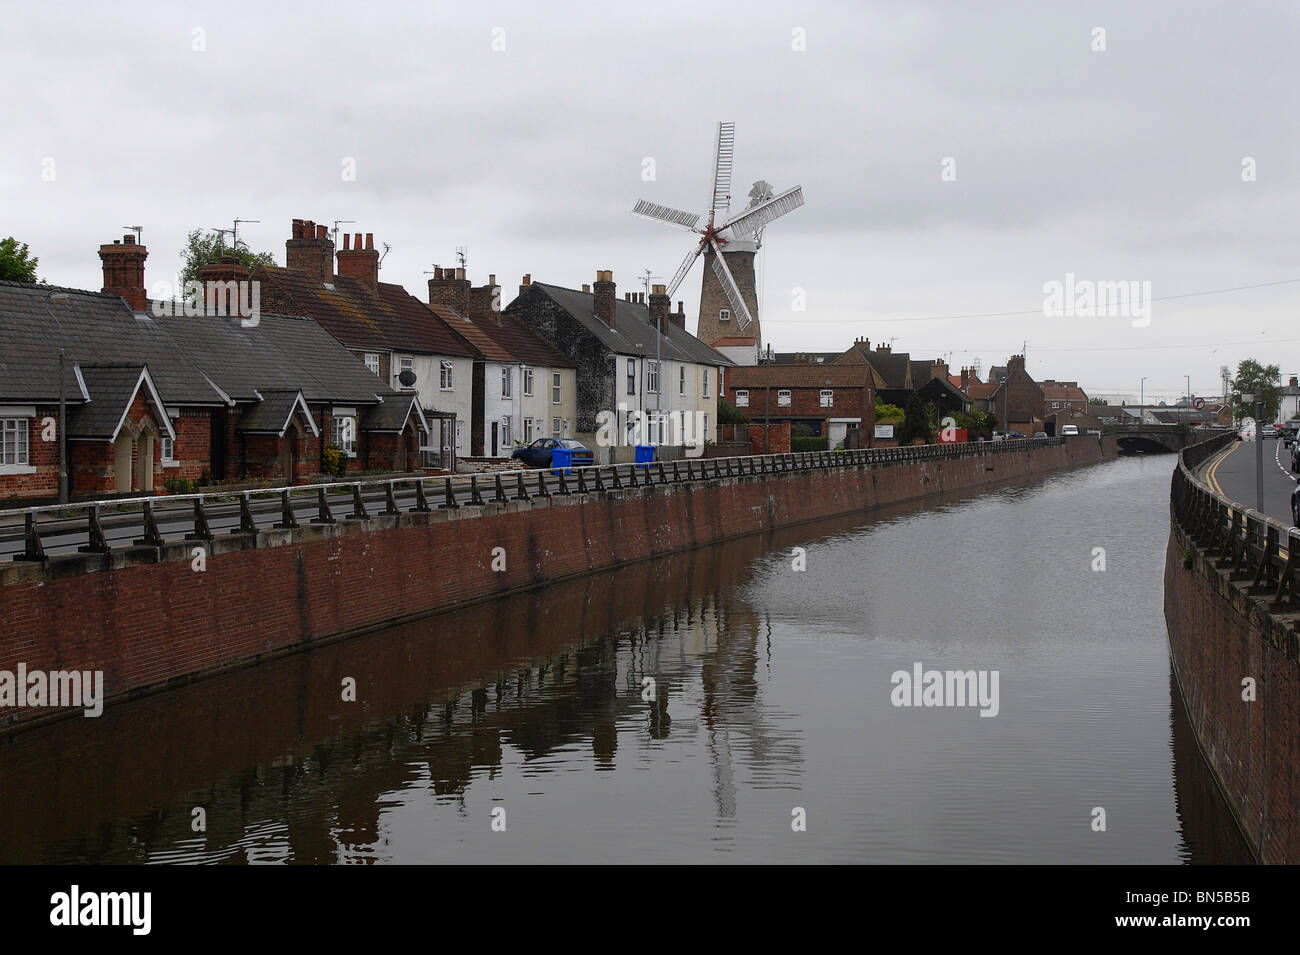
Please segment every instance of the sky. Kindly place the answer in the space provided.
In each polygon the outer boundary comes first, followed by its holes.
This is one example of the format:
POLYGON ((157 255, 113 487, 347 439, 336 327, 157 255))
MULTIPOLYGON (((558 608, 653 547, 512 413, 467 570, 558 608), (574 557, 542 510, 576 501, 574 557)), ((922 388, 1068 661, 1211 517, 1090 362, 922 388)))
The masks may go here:
MULTIPOLYGON (((27 243, 49 283, 97 290, 102 284, 98 246, 142 225, 148 285, 175 280, 187 232, 246 220, 239 237, 281 262, 294 217, 340 226, 389 245, 380 276, 423 298, 428 269, 455 264, 461 246, 476 286, 495 273, 508 302, 523 276, 575 288, 611 268, 620 293, 640 289, 645 270, 669 279, 691 246, 692 235, 630 214, 638 198, 701 214, 708 206, 716 123, 735 122, 734 210, 755 180, 803 188, 805 205, 768 227, 758 265, 763 338, 779 351, 841 351, 861 337, 922 357, 987 368, 1024 349, 1031 376, 1078 381, 1090 393, 1164 400, 1220 393, 1220 368, 1250 357, 1300 374, 1300 161, 1299 4, 1280 2, 757 2, 740 5, 584 3, 124 3, 27 4, 6 9, 0 52, 10 86, 0 106, 0 232, 27 243), (1128 282, 1150 292, 1149 312, 1081 307, 1045 315, 1049 285, 1128 282)), ((679 291, 693 329, 702 271, 699 262, 679 291)))

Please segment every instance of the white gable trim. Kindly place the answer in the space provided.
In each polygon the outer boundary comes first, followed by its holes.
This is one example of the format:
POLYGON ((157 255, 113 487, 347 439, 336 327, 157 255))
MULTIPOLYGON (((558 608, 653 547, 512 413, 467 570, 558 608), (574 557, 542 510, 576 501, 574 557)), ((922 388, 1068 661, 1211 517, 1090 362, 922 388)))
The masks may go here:
POLYGON ((115 442, 139 391, 142 383, 147 386, 147 392, 150 402, 153 406, 161 428, 165 428, 165 434, 174 441, 176 437, 176 433, 162 401, 155 387, 146 365, 142 367, 140 375, 131 393, 122 410, 121 416, 109 439, 110 442, 115 442))

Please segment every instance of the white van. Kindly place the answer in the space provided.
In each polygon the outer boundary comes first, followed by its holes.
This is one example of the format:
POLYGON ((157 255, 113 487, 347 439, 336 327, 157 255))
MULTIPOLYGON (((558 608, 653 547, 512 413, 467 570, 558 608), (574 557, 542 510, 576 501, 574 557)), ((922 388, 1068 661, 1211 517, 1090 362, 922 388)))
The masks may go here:
POLYGON ((1062 436, 1077 435, 1080 433, 1077 425, 1066 424, 1068 425, 1063 425, 1061 432, 1062 436))

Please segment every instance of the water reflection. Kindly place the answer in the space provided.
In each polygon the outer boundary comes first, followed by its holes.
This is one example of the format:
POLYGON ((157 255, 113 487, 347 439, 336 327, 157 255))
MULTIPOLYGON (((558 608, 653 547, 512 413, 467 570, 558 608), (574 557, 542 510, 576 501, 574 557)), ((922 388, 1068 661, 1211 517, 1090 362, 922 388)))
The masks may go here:
POLYGON ((940 510, 901 508, 753 537, 569 581, 286 658, 110 709, 99 720, 71 720, 0 740, 0 862, 238 862, 751 861, 1233 861, 1243 848, 1171 699, 1161 611, 1159 550, 1168 474, 1139 461, 1113 463, 1027 487, 952 499, 940 510), (887 675, 901 659, 999 665, 1010 695, 998 720, 959 719, 952 711, 903 715, 888 704, 887 675), (1137 523, 1141 546, 1117 538, 1110 547, 1129 576, 1104 581, 1052 569, 1080 544, 1114 532, 1116 519, 1137 523), (1112 820, 1141 834, 1100 841, 1077 823, 1078 793, 1089 786, 1112 805, 1112 820), (807 548, 809 572, 791 571, 790 547, 807 548), (808 811, 808 832, 790 831, 795 806, 808 811), (994 557, 1013 585, 980 571, 994 557), (358 703, 342 702, 340 687, 355 678, 358 703), (205 815, 206 832, 195 832, 195 808, 205 815), (1114 587, 1101 603, 1092 589, 1114 587))

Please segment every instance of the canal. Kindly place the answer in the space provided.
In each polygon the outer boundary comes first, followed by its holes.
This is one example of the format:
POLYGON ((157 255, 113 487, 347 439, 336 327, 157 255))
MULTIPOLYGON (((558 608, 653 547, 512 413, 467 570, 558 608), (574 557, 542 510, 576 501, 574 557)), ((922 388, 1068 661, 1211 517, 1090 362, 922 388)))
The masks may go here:
POLYGON ((1161 601, 1172 455, 1128 458, 918 508, 798 527, 592 575, 263 664, 0 740, 0 862, 875 862, 1224 863, 1251 859, 1196 749, 1171 677, 1161 601), (990 706, 900 706, 894 674, 924 670, 986 672, 990 706))

